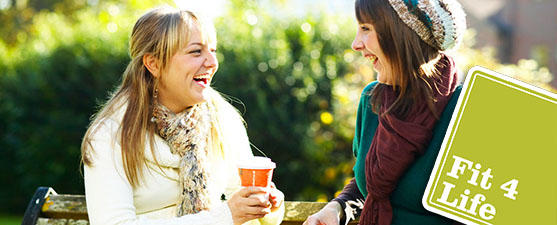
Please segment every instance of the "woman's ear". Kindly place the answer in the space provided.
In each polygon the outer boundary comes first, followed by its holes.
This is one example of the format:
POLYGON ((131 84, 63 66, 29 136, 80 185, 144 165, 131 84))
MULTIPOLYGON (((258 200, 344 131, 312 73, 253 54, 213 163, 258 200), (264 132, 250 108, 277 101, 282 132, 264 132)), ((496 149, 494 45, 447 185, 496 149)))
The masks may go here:
POLYGON ((144 65, 155 78, 159 78, 160 74, 160 69, 158 61, 152 54, 145 54, 143 57, 143 63, 144 65))

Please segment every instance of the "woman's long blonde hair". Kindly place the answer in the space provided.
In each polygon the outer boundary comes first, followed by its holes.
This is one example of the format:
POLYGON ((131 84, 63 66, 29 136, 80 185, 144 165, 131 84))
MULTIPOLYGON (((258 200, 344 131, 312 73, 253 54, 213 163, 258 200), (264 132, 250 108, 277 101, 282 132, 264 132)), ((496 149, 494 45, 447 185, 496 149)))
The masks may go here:
MULTIPOLYGON (((178 10, 168 7, 161 7, 150 11, 143 15, 135 24, 131 36, 129 49, 131 60, 123 74, 123 81, 98 113, 94 116, 84 137, 81 144, 82 162, 87 166, 93 166, 91 154, 94 150, 91 143, 96 132, 104 120, 111 117, 121 108, 126 106, 124 115, 120 123, 117 138, 120 142, 123 165, 126 176, 132 186, 136 187, 139 183, 146 162, 145 151, 147 140, 150 144, 151 153, 155 159, 154 136, 154 124, 150 121, 153 109, 153 92, 156 81, 153 76, 143 64, 143 56, 148 53, 156 57, 163 71, 174 54, 188 43, 190 31, 196 27, 200 28, 204 39, 211 41, 217 41, 213 25, 201 20, 192 12, 178 10)), ((222 131, 228 119, 243 121, 237 111, 215 91, 210 89, 209 101, 213 104, 211 123, 211 151, 221 157, 225 157, 223 146, 228 145, 222 131), (224 114, 228 114, 226 119, 221 118, 224 114)))

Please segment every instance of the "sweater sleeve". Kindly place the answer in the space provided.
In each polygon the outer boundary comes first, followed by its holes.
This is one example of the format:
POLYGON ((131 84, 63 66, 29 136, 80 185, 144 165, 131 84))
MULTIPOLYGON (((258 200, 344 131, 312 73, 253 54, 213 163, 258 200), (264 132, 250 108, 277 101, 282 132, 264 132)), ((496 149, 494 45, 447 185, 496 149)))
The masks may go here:
POLYGON ((353 178, 343 189, 341 193, 337 197, 332 200, 338 202, 341 206, 344 212, 344 216, 345 217, 341 218, 340 224, 347 224, 350 220, 354 220, 361 212, 365 199, 359 190, 357 186, 355 178, 353 178))
POLYGON ((92 166, 84 165, 84 174, 85 194, 90 225, 180 225, 185 224, 192 225, 233 224, 232 217, 227 204, 221 204, 208 211, 203 211, 199 213, 164 219, 151 219, 143 215, 136 215, 136 210, 134 204, 134 195, 132 187, 125 175, 122 161, 120 145, 114 140, 118 124, 113 121, 105 121, 98 130, 96 134, 91 141, 92 151, 90 154, 92 161, 92 166))

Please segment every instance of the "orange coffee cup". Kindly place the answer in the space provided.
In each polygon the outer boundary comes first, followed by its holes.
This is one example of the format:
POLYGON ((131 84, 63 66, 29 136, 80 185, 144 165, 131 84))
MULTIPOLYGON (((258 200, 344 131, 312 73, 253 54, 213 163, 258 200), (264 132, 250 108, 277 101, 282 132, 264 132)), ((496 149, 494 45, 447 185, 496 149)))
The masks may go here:
POLYGON ((238 165, 239 174, 241 179, 241 185, 245 187, 251 186, 266 187, 270 187, 273 171, 276 166, 271 160, 270 158, 256 156, 251 158, 241 161, 238 165))

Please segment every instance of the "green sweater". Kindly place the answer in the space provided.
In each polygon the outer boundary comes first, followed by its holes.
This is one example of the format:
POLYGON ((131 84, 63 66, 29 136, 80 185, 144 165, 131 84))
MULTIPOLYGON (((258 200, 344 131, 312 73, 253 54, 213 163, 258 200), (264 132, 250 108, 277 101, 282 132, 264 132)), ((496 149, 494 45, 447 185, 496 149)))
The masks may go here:
MULTIPOLYGON (((392 225, 431 225, 452 224, 453 220, 437 215, 425 210, 421 203, 424 192, 447 129, 462 87, 457 87, 446 106, 442 114, 440 119, 434 127, 432 139, 423 156, 418 156, 415 161, 401 178, 396 188, 392 193, 390 198, 393 210, 393 214, 392 225)), ((379 122, 377 116, 371 109, 369 93, 378 82, 372 82, 363 90, 360 100, 357 116, 355 135, 353 142, 353 151, 356 161, 354 168, 355 178, 358 188, 365 198, 367 196, 365 170, 365 160, 379 122)))

